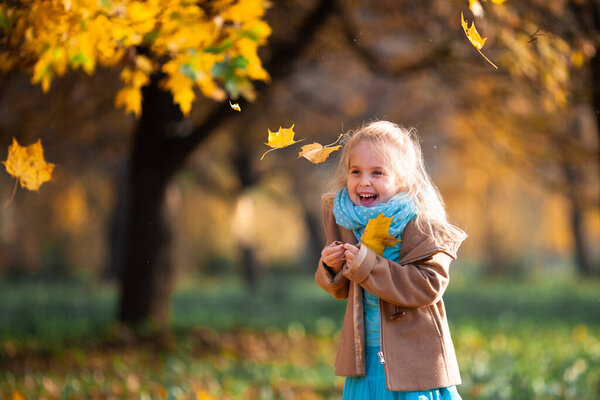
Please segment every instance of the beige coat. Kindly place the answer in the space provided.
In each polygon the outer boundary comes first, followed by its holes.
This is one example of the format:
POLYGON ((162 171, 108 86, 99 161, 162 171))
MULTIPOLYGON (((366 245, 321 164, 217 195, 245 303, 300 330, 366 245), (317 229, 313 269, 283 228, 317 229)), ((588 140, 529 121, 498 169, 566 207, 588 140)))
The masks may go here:
MULTIPOLYGON (((450 386, 462 383, 448 325, 442 295, 449 282, 449 264, 455 257, 460 243, 451 242, 441 243, 419 232, 413 220, 406 227, 403 233, 399 263, 387 260, 365 246, 360 246, 359 254, 351 269, 345 264, 340 272, 332 275, 332 270, 325 267, 321 259, 315 276, 316 282, 336 299, 348 299, 335 365, 335 374, 339 376, 364 376, 366 371, 364 356, 364 339, 362 287, 380 298, 381 328, 380 332, 387 388, 393 391, 417 391, 450 386)), ((332 211, 333 199, 323 199, 323 220, 328 243, 339 241, 356 244, 357 240, 352 232, 336 224, 332 211)))

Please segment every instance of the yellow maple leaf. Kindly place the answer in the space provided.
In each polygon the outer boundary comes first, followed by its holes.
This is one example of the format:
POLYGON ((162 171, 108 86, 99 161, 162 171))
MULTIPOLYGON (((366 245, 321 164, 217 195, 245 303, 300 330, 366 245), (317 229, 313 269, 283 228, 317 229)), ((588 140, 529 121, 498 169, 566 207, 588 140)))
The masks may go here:
POLYGON ((302 150, 299 154, 297 158, 304 157, 312 163, 317 164, 325 161, 329 156, 333 152, 338 150, 342 145, 332 146, 340 140, 343 135, 340 135, 336 141, 330 144, 324 146, 316 142, 308 145, 302 146, 301 149, 302 150))
POLYGON ((20 146, 13 136, 13 143, 9 147, 7 160, 2 162, 5 166, 8 173, 19 181, 20 185, 32 191, 37 191, 43 183, 51 180, 52 172, 54 168, 54 164, 48 163, 44 160, 42 143, 40 139, 34 144, 27 146, 20 146))
POLYGON ((487 61, 495 68, 497 69, 497 66, 486 57, 481 51, 487 38, 482 38, 475 28, 474 21, 469 28, 467 20, 466 22, 463 14, 461 11, 461 24, 464 31, 467 37, 472 44, 483 57, 487 61))
POLYGON ((283 148, 303 140, 294 141, 294 136, 295 132, 293 130, 294 124, 289 128, 284 128, 280 127, 278 131, 274 132, 268 130, 268 143, 264 143, 272 148, 266 151, 261 157, 261 161, 266 154, 273 150, 283 148))
POLYGON ((381 213, 376 218, 370 219, 361 237, 361 243, 374 251, 379 255, 382 255, 385 247, 394 247, 400 240, 390 235, 389 232, 390 227, 393 217, 385 217, 383 213, 381 213))
POLYGON ((502 4, 507 0, 490 0, 495 4, 500 5, 502 4))

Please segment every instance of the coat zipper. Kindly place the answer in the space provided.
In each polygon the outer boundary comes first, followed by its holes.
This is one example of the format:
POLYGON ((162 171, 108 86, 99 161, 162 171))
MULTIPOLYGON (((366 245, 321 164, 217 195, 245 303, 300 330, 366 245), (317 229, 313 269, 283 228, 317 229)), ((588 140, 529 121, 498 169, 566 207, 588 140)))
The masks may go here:
POLYGON ((382 307, 382 301, 383 300, 379 299, 380 317, 380 351, 378 352, 379 362, 383 365, 384 369, 384 373, 386 380, 387 388, 391 387, 389 380, 388 364, 386 362, 384 357, 383 336, 384 338, 383 319, 383 315, 384 315, 382 307))

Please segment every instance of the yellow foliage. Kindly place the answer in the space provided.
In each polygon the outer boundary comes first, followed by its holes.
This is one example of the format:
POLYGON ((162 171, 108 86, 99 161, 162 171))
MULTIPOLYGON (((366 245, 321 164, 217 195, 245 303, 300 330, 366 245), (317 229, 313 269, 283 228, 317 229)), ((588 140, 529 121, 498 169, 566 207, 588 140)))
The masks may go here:
POLYGON ((383 213, 380 213, 377 217, 370 220, 369 221, 361 237, 361 243, 374 251, 379 255, 382 255, 385 247, 394 247, 400 240, 390 235, 389 232, 390 227, 393 217, 385 217, 383 213))
POLYGON ((148 83, 148 76, 162 70, 167 76, 162 85, 169 90, 185 115, 189 114, 196 87, 206 96, 222 101, 227 97, 221 86, 226 87, 234 97, 241 94, 252 100, 253 95, 251 80, 269 80, 257 54, 258 47, 264 44, 272 29, 263 19, 268 4, 267 0, 207 1, 191 2, 187 0, 132 0, 110 1, 82 0, 33 0, 28 7, 0 4, 0 12, 15 21, 10 27, 5 27, 6 45, 0 57, 0 70, 19 68, 31 69, 33 83, 41 85, 44 91, 48 91, 53 78, 64 74, 67 70, 80 68, 92 75, 97 65, 109 67, 122 63, 124 87, 116 96, 115 104, 139 116, 141 111, 141 87, 148 83), (138 45, 147 49, 152 58, 136 54, 138 45))
POLYGON ((8 173, 19 180, 21 186, 36 192, 43 183, 51 180, 52 172, 54 168, 54 164, 48 163, 44 160, 43 149, 40 139, 34 144, 27 146, 20 146, 14 137, 13 142, 9 147, 7 160, 3 162, 8 173))

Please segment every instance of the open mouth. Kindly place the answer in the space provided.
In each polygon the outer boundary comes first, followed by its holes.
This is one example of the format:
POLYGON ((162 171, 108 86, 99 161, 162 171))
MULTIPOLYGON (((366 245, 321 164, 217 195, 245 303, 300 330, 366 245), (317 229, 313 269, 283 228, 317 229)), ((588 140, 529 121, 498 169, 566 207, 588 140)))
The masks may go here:
POLYGON ((366 206, 373 205, 378 197, 376 194, 372 193, 364 193, 362 194, 358 194, 358 198, 361 205, 366 206))

